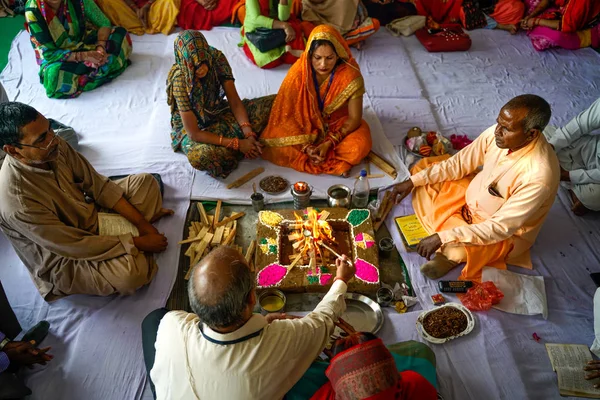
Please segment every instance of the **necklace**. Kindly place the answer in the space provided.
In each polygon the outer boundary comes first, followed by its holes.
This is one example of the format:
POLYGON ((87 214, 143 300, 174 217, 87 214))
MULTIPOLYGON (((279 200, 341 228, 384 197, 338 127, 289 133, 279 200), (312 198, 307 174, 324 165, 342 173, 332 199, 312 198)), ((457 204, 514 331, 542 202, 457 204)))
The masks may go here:
POLYGON ((317 77, 316 72, 313 67, 312 73, 313 77, 313 82, 314 84, 318 102, 319 108, 320 111, 323 112, 324 108, 325 101, 327 97, 328 92, 331 86, 332 81, 334 77, 335 71, 335 66, 330 76, 328 84, 324 95, 321 99, 320 90, 317 77))

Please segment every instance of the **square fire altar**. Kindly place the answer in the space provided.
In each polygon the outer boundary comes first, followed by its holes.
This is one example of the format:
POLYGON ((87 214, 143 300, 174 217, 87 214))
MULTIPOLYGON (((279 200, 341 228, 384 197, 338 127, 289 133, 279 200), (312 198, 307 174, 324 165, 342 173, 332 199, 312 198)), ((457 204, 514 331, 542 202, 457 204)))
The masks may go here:
POLYGON ((330 250, 347 255, 356 265, 356 275, 348 284, 348 292, 374 293, 380 286, 378 251, 375 241, 370 211, 366 209, 349 210, 342 208, 336 208, 319 210, 311 208, 305 210, 292 210, 260 211, 257 229, 257 244, 259 248, 256 255, 257 285, 258 289, 276 287, 285 292, 326 292, 333 282, 336 274, 335 261, 336 257, 330 250))

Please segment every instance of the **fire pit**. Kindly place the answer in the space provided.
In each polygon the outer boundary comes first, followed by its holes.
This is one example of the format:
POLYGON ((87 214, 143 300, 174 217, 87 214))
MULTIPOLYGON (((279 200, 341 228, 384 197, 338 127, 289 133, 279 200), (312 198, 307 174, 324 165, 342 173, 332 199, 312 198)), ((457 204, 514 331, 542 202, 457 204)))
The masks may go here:
POLYGON ((376 292, 380 285, 378 265, 378 250, 375 243, 370 211, 361 209, 348 211, 340 208, 319 210, 311 208, 303 210, 260 211, 257 229, 257 242, 259 247, 256 258, 257 278, 258 288, 275 287, 288 292, 326 292, 333 282, 336 271, 335 263, 336 257, 333 252, 347 255, 355 264, 357 271, 356 277, 349 282, 349 292, 370 293, 376 292))

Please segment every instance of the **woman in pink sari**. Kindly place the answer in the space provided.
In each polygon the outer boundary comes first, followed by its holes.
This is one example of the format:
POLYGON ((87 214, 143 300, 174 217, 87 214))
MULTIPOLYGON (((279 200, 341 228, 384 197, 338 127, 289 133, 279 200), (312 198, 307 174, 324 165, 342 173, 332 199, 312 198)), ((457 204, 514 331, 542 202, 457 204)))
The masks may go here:
POLYGON ((534 47, 540 51, 554 47, 560 47, 572 50, 587 47, 600 48, 600 0, 542 0, 538 2, 534 0, 530 2, 531 11, 521 22, 521 26, 526 29, 534 47))

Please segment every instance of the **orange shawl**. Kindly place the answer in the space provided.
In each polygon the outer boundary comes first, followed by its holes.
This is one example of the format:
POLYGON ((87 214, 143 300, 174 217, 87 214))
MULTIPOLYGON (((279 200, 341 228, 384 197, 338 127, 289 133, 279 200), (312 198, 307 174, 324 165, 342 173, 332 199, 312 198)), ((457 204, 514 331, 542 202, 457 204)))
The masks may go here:
MULTIPOLYGON (((327 125, 325 121, 336 111, 347 104, 348 100, 356 96, 364 94, 364 82, 358 66, 352 55, 348 46, 337 30, 325 25, 320 25, 313 30, 303 54, 291 67, 284 80, 273 104, 268 125, 261 135, 261 140, 268 151, 270 147, 301 146, 307 144, 320 142, 327 135, 327 125), (312 66, 308 51, 313 41, 319 39, 329 40, 333 44, 338 55, 344 61, 336 68, 334 78, 325 99, 325 106, 322 115, 319 109, 317 98, 312 77, 312 66)), ((329 127, 337 122, 332 120, 329 127)))

